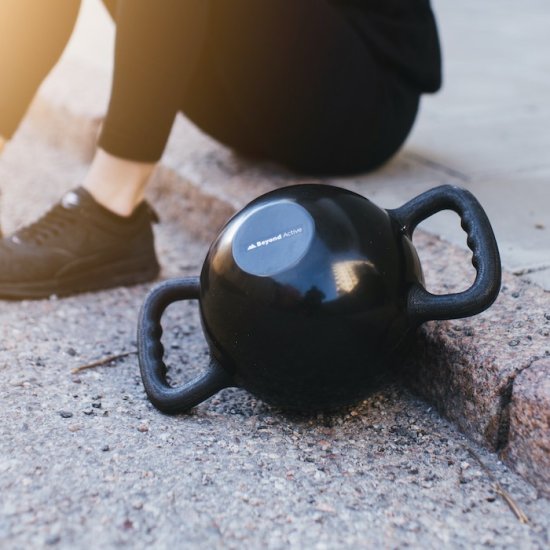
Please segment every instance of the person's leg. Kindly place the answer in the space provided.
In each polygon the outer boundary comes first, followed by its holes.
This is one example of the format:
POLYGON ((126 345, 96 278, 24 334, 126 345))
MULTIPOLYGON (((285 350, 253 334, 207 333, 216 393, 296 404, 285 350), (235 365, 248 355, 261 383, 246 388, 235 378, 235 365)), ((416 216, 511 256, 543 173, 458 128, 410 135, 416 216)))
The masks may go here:
POLYGON ((49 0, 45 2, 33 0, 1 0, 0 8, 0 137, 8 141, 17 128, 40 84, 58 60, 72 32, 79 10, 80 0, 49 0))
POLYGON ((111 155, 102 149, 98 148, 93 161, 83 180, 82 185, 94 198, 100 205, 121 216, 130 216, 135 209, 144 199, 144 190, 157 163, 148 163, 125 159, 111 155))
POLYGON ((381 163, 397 150, 410 130, 417 111, 419 94, 408 87, 373 54, 346 17, 326 0, 259 2, 252 0, 236 0, 230 3, 214 0, 205 56, 191 85, 185 92, 182 109, 187 116, 209 134, 232 147, 258 153, 301 171, 320 173, 348 172, 370 169, 381 163))
POLYGON ((115 3, 111 0, 104 3, 116 22, 115 66, 110 102, 100 138, 97 153, 83 182, 84 188, 88 190, 97 202, 115 213, 128 216, 143 199, 144 189, 165 146, 174 118, 180 107, 181 90, 186 87, 194 71, 204 40, 209 3, 205 0, 163 0, 154 4, 147 0, 119 0, 115 3))
POLYGON ((144 187, 164 148, 174 118, 179 108, 182 91, 194 72, 205 35, 208 2, 204 0, 164 0, 153 3, 149 0, 118 0, 115 15, 117 28, 114 78, 110 104, 99 141, 99 148, 82 186, 70 192, 37 222, 20 230, 0 243, 0 298, 46 297, 53 293, 65 295, 83 291, 147 281, 156 276, 159 268, 154 250, 151 223, 155 217, 148 205, 142 200, 144 187))

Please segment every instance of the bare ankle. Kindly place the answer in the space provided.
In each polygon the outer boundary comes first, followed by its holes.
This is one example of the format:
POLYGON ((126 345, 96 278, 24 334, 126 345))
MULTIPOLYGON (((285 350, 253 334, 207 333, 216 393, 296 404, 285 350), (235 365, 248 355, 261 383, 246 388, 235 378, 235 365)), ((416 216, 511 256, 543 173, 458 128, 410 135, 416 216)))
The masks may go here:
POLYGON ((99 148, 82 185, 94 198, 98 203, 115 213, 125 217, 131 215, 137 205, 143 200, 145 188, 155 167, 155 163, 142 163, 114 157, 99 148))

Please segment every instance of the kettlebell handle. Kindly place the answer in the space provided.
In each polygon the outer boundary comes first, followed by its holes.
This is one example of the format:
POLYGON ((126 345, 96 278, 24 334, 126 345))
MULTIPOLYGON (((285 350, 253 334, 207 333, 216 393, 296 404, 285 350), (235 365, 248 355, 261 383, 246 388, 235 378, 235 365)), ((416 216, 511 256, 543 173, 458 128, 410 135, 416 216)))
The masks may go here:
POLYGON ((229 373, 215 361, 211 359, 210 367, 204 373, 193 380, 179 387, 171 387, 168 383, 166 377, 167 368, 163 360, 164 348, 161 341, 162 331, 161 319, 164 312, 169 305, 174 302, 184 300, 198 299, 200 291, 199 277, 189 277, 166 281, 152 289, 146 298, 139 314, 137 337, 138 347, 138 356, 141 374, 145 390, 152 403, 163 412, 171 414, 186 411, 202 402, 224 388, 234 384, 229 373))
POLYGON ((442 210, 452 210, 460 216, 462 227, 467 234, 467 244, 473 254, 472 263, 476 270, 476 278, 471 287, 463 292, 444 295, 433 295, 417 282, 410 288, 407 300, 407 311, 412 323, 419 324, 429 320, 457 319, 474 315, 488 308, 497 298, 501 283, 501 265, 498 247, 492 228, 485 212, 475 197, 465 189, 449 185, 445 185, 430 190, 413 199, 401 207, 387 212, 400 224, 402 233, 411 238, 414 231, 420 222, 442 210))

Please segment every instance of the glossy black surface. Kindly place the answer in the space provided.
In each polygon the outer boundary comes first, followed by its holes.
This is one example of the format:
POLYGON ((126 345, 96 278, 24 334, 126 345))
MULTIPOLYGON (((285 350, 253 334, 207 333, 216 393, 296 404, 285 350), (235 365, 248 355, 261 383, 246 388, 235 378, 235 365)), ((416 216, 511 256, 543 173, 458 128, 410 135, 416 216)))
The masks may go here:
POLYGON ((324 408, 337 406, 358 400, 386 376, 391 363, 397 359, 411 329, 406 312, 406 296, 411 283, 421 281, 422 275, 417 256, 409 240, 385 211, 359 195, 339 188, 312 185, 279 189, 256 200, 232 219, 212 245, 201 274, 200 302, 204 329, 214 356, 234 377, 236 383, 268 402, 288 408, 324 408), (247 231, 247 224, 254 224, 265 213, 269 219, 268 227, 258 234, 259 243, 271 240, 262 252, 282 257, 277 273, 260 276, 252 261, 248 271, 240 267, 235 260, 235 237, 247 231), (299 215, 289 227, 281 207, 280 217, 270 215, 270 209, 290 202, 299 205, 313 221, 313 230, 301 257, 285 266, 285 241, 276 238, 299 228, 299 215))

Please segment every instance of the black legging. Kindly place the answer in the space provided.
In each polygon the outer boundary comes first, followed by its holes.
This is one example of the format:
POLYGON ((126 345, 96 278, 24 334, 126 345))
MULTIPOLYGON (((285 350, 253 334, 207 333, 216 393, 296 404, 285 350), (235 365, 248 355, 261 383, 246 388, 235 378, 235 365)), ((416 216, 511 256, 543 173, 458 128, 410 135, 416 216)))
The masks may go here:
MULTIPOLYGON (((320 173, 350 172, 371 169, 388 159, 403 144, 416 116, 421 87, 363 35, 353 12, 359 2, 343 2, 323 0, 161 0, 119 0, 106 2, 117 24, 114 79, 111 100, 98 145, 115 156, 141 161, 157 161, 162 154, 176 113, 181 111, 208 134, 235 149, 274 160, 300 171, 320 173)), ((414 0, 430 16, 428 1, 414 0)), ((435 66, 440 62, 437 54, 424 63, 435 66)), ((433 41, 434 29, 426 39, 433 41)), ((423 22, 433 23, 432 19, 424 17, 423 22)))

